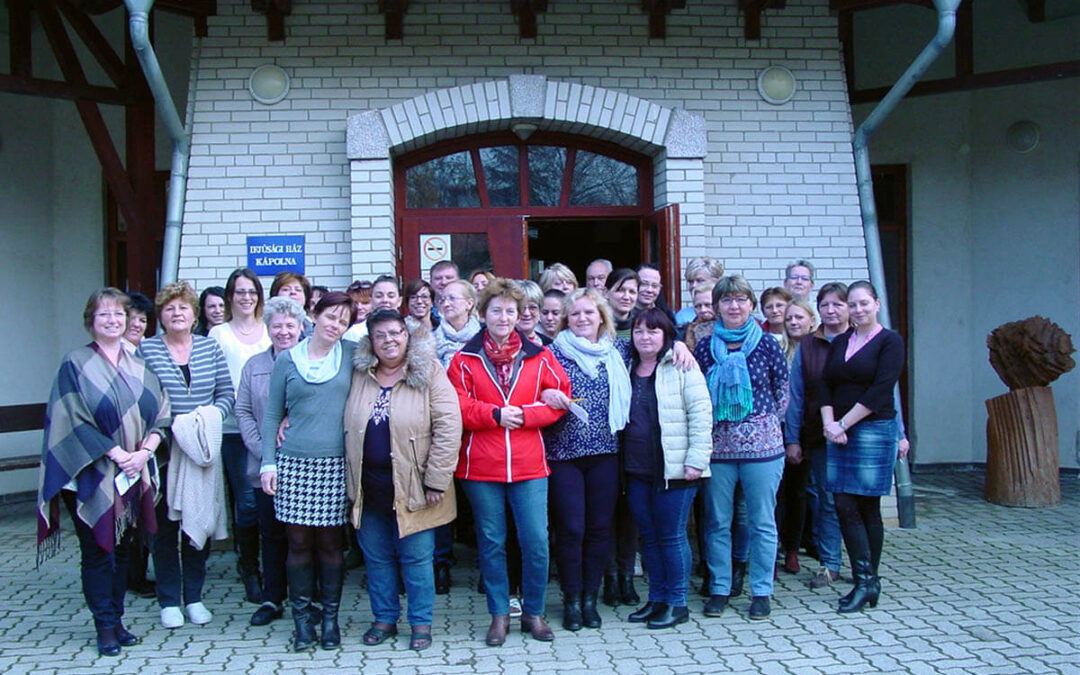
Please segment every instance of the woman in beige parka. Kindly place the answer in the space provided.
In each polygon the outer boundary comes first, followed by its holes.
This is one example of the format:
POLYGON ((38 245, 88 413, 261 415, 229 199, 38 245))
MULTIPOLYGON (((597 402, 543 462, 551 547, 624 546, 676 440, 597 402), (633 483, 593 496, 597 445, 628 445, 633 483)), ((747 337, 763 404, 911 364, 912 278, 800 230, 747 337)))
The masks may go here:
POLYGON ((430 647, 434 596, 434 528, 456 518, 456 505, 452 480, 461 443, 462 425, 457 395, 435 355, 433 340, 410 336, 402 316, 394 310, 378 310, 367 319, 368 334, 355 349, 352 383, 344 417, 348 495, 352 505, 350 517, 365 557, 369 597, 375 621, 363 638, 364 645, 374 646, 397 634, 396 624, 401 611, 398 589, 399 574, 404 583, 408 604, 408 620, 412 630, 410 648, 419 651, 430 647))

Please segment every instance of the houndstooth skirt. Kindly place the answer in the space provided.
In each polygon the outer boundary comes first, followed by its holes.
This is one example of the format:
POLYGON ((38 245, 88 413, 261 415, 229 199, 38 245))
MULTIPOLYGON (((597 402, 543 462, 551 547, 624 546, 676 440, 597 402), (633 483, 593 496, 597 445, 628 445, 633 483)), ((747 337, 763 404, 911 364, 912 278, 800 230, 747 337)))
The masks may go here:
POLYGON ((323 527, 339 526, 346 523, 346 462, 344 457, 295 457, 279 453, 277 457, 278 489, 274 499, 276 518, 283 523, 306 526, 323 527))

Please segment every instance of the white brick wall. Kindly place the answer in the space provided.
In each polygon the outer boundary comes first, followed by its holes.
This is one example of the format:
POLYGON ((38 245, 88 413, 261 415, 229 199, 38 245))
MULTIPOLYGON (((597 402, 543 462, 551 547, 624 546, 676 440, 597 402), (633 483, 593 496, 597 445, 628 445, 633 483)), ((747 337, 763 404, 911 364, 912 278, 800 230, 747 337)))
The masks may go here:
POLYGON ((405 40, 386 42, 376 3, 313 1, 294 4, 284 43, 267 43, 264 17, 253 15, 247 0, 220 0, 208 37, 197 41, 192 70, 192 149, 180 273, 200 286, 222 282, 232 268, 245 262, 245 236, 297 232, 308 236, 308 274, 318 283, 341 288, 356 276, 367 276, 393 268, 393 222, 390 160, 347 160, 346 120, 364 109, 403 114, 417 146, 454 134, 480 131, 480 110, 490 119, 508 120, 512 111, 492 107, 510 75, 540 74, 557 87, 554 105, 586 112, 567 131, 611 129, 606 138, 645 150, 656 158, 656 204, 680 202, 684 252, 704 250, 760 286, 777 282, 790 258, 809 257, 819 268, 819 278, 849 280, 867 275, 851 149, 852 125, 835 25, 826 0, 789 0, 785 9, 765 11, 760 42, 745 42, 735 3, 692 3, 668 16, 668 37, 661 41, 647 38, 647 18, 637 3, 613 0, 552 3, 539 18, 537 40, 520 40, 513 15, 502 0, 461 3, 411 2, 405 18, 405 40), (668 115, 680 109, 703 117, 708 151, 700 170, 662 151, 668 115), (292 77, 289 97, 272 107, 253 102, 245 87, 251 70, 264 63, 277 63, 292 77), (756 92, 756 73, 773 62, 791 68, 799 83, 794 100, 782 106, 767 105, 756 92), (471 85, 462 125, 437 120, 438 91, 471 85), (633 101, 649 114, 626 116, 619 103, 633 101), (350 182, 371 188, 350 193, 350 182))

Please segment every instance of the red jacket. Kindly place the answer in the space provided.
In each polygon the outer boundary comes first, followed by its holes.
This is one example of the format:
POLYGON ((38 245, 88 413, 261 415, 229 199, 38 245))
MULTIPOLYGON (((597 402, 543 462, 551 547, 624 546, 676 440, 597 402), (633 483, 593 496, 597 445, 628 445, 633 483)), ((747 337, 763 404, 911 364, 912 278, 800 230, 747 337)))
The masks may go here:
POLYGON ((483 330, 454 356, 448 368, 448 377, 457 391, 465 430, 456 476, 463 479, 509 483, 546 477, 550 474, 540 429, 557 421, 565 412, 553 409, 538 400, 544 389, 558 389, 570 396, 570 383, 562 367, 548 349, 537 345, 522 336, 523 357, 516 368, 508 396, 504 395, 487 360, 483 355, 483 330), (525 423, 520 429, 510 430, 497 424, 493 411, 508 405, 522 407, 525 423))

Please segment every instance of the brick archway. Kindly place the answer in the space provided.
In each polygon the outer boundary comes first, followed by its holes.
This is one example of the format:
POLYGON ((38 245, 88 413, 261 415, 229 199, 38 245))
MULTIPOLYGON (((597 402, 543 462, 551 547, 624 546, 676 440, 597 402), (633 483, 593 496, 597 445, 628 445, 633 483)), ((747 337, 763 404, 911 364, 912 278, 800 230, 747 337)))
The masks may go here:
POLYGON ((704 159, 707 147, 704 118, 681 109, 667 107, 622 92, 581 84, 549 80, 543 75, 513 75, 506 79, 480 82, 452 88, 432 91, 383 109, 363 111, 347 119, 347 155, 350 161, 351 231, 351 266, 354 279, 393 272, 395 265, 392 157, 447 139, 490 131, 513 129, 514 125, 529 124, 538 129, 584 135, 620 145, 653 158, 654 205, 680 204, 683 251, 693 240, 704 238, 704 159))

